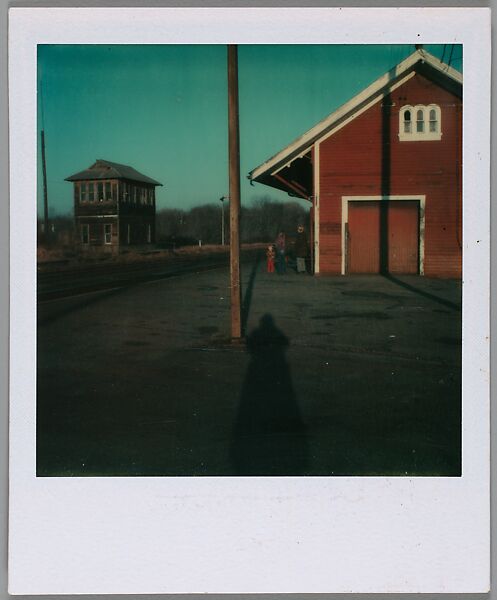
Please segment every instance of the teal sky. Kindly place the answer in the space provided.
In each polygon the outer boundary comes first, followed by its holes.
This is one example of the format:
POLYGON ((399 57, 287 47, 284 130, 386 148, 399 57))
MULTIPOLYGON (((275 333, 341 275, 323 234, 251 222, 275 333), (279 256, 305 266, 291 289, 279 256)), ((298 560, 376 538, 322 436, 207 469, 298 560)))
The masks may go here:
MULTIPOLYGON (((164 184, 157 192, 157 208, 172 207, 189 208, 195 205, 215 202, 228 192, 227 97, 226 46, 216 45, 40 45, 38 50, 38 147, 42 125, 45 130, 48 191, 51 214, 67 214, 72 212, 72 186, 64 178, 88 167, 98 158, 129 165, 164 184)), ((255 197, 268 194, 274 199, 289 199, 286 194, 259 184, 251 186, 246 178, 247 173, 284 147, 415 50, 413 45, 239 45, 240 132, 242 203, 248 203, 255 197)), ((451 66, 462 71, 462 48, 456 45, 452 52, 451 66)), ((41 164, 38 160, 38 210, 41 215, 43 202, 41 164)), ((445 45, 427 46, 428 51, 441 59, 445 45)), ((445 47, 445 62, 449 57, 452 46, 445 47)))

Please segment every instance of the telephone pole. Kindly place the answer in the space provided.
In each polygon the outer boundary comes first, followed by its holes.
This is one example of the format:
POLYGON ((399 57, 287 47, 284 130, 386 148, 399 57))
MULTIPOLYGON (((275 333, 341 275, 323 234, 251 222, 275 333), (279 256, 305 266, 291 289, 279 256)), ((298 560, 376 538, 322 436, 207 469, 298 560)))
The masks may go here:
POLYGON ((42 166, 43 180, 44 202, 44 225, 45 243, 49 244, 48 243, 50 234, 49 229, 48 206, 47 180, 46 169, 45 146, 45 141, 44 130, 41 130, 41 148, 42 166))
POLYGON ((44 122, 43 88, 43 83, 40 80, 40 92, 41 114, 41 149, 42 167, 43 181, 44 203, 44 225, 45 243, 48 243, 50 234, 49 229, 48 206, 47 178, 46 171, 45 141, 44 122))
POLYGON ((238 93, 238 72, 237 45, 228 45, 228 110, 229 132, 229 177, 230 217, 230 267, 231 289, 231 335, 233 339, 241 339, 241 298, 240 275, 240 237, 239 233, 240 197, 240 171, 239 148, 239 116, 238 93))
POLYGON ((229 197, 225 196, 221 196, 220 201, 222 206, 221 213, 221 245, 224 246, 225 244, 225 231, 224 212, 224 201, 225 199, 229 199, 229 197))

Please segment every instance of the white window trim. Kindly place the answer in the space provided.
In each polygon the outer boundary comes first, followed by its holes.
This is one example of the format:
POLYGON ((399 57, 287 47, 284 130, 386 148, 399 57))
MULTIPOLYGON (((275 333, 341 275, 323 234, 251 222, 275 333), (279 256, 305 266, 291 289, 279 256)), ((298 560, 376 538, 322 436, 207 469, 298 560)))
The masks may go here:
POLYGON ((341 267, 341 274, 345 276, 346 250, 346 242, 345 238, 346 226, 348 223, 348 205, 349 201, 375 201, 388 200, 415 201, 419 201, 419 273, 422 277, 424 274, 425 243, 425 215, 426 195, 389 195, 387 196, 342 196, 342 211, 341 252, 342 256, 341 267))
POLYGON ((120 215, 116 214, 106 214, 108 213, 101 215, 82 215, 74 217, 77 219, 99 219, 116 218, 120 215))
POLYGON ((82 182, 79 182, 79 202, 81 203, 85 203, 89 201, 89 192, 86 180, 82 182))
POLYGON ((403 105, 399 111, 399 141, 436 141, 441 140, 442 136, 441 119, 441 107, 435 104, 423 105, 403 105), (429 116, 431 110, 436 110, 438 129, 436 132, 429 132, 429 116), (407 134, 404 130, 404 113, 409 110, 411 113, 411 132, 407 134), (417 114, 420 109, 423 112, 424 132, 417 132, 417 114))

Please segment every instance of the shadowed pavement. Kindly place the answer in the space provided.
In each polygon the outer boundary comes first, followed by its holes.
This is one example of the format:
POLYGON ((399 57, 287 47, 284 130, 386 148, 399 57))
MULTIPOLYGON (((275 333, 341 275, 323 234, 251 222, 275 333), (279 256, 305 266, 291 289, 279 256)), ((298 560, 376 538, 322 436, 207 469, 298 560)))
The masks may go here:
POLYGON ((229 273, 224 269, 136 286, 64 312, 66 299, 39 307, 61 317, 38 324, 37 461, 38 475, 459 475, 461 462, 461 329, 460 282, 412 277, 396 277, 402 285, 381 276, 333 277, 315 278, 290 272, 280 277, 265 274, 262 263, 243 267, 246 345, 227 344, 229 329, 229 273))

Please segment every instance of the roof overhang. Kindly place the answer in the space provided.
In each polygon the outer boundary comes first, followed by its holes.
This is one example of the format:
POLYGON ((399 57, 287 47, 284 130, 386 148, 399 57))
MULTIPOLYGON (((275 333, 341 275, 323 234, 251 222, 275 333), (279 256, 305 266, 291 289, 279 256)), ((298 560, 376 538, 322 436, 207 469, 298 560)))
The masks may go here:
POLYGON ((309 200, 312 195, 312 155, 310 147, 307 151, 289 161, 273 171, 269 171, 261 174, 257 181, 272 187, 282 190, 292 196, 309 200))
POLYGON ((87 169, 65 178, 65 181, 74 182, 94 180, 103 180, 116 179, 154 186, 162 186, 163 184, 139 172, 130 166, 112 162, 97 158, 96 162, 87 169))

